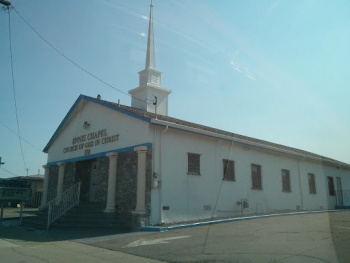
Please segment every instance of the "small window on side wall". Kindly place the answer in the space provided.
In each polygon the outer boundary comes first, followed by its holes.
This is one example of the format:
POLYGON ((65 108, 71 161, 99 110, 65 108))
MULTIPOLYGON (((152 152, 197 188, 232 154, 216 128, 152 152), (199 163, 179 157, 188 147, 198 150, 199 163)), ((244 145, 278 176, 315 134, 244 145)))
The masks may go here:
POLYGON ((234 165, 234 161, 232 160, 223 159, 223 180, 230 181, 235 181, 234 165))
POLYGON ((252 185, 252 189, 258 190, 262 190, 262 182, 261 167, 260 165, 252 164, 251 163, 251 167, 252 185))
POLYGON ((283 169, 281 170, 282 178, 282 191, 285 192, 291 192, 290 175, 290 171, 285 169, 283 169))
POLYGON ((200 175, 200 154, 192 153, 188 153, 188 172, 186 173, 193 175, 200 175))
POLYGON ((329 195, 331 196, 335 196, 335 192, 334 181, 333 177, 328 176, 327 178, 328 182, 329 195))
POLYGON ((316 188, 315 179, 315 175, 313 173, 309 173, 308 175, 309 187, 309 193, 312 194, 316 194, 316 188))

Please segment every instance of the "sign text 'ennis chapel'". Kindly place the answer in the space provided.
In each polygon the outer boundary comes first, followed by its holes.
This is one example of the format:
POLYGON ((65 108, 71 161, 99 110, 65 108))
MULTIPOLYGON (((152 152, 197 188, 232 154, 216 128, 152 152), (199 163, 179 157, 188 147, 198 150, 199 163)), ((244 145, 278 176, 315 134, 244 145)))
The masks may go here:
POLYGON ((71 146, 66 147, 63 149, 63 153, 73 152, 79 150, 85 149, 84 154, 86 155, 91 153, 90 149, 95 146, 97 146, 101 144, 106 144, 114 142, 119 140, 119 134, 115 134, 110 136, 109 137, 106 129, 102 129, 102 130, 97 131, 75 137, 72 140, 71 146))

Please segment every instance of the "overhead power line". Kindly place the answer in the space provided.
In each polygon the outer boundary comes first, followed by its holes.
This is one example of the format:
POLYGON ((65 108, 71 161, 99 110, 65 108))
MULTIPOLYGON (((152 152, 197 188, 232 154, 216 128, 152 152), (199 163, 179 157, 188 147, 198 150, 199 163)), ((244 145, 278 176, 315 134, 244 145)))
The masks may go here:
POLYGON ((1 167, 0 168, 1 169, 10 174, 15 176, 19 176, 1 167))
POLYGON ((147 104, 147 102, 143 100, 141 100, 117 88, 103 80, 94 74, 90 72, 80 65, 67 56, 62 52, 58 49, 45 38, 33 27, 25 20, 23 16, 19 13, 15 7, 12 7, 13 9, 17 14, 37 36, 53 49, 55 51, 64 58, 72 64, 84 72, 97 80, 107 86, 127 96, 129 96, 139 101, 147 104))
POLYGON ((9 29, 9 42, 10 50, 11 68, 12 84, 14 101, 15 111, 16 120, 17 126, 17 130, 19 142, 21 153, 22 158, 25 169, 27 169, 27 166, 25 160, 23 151, 21 135, 20 130, 19 120, 18 115, 17 104, 16 95, 15 82, 13 66, 13 58, 12 47, 11 28, 11 21, 10 10, 9 6, 7 6, 8 12, 8 17, 9 23, 8 21, 9 29))
MULTIPOLYGON (((41 150, 30 142, 22 137, 21 136, 21 140, 25 142, 34 148, 41 152, 43 151, 41 150)), ((5 127, 11 132, 17 136, 18 136, 18 133, 17 133, 10 128, 0 120, 0 123, 5 127)))

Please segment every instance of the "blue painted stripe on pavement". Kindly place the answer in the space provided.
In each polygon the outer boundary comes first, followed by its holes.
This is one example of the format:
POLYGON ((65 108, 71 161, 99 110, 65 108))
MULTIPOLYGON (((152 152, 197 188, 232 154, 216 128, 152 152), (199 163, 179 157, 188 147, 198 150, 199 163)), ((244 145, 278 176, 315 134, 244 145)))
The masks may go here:
POLYGON ((160 232, 172 230, 177 229, 208 225, 237 221, 266 218, 270 217, 283 216, 293 215, 312 214, 330 212, 338 212, 347 211, 345 210, 323 210, 321 211, 311 211, 295 212, 276 214, 259 215, 255 216, 240 217, 215 220, 199 222, 186 224, 176 225, 166 227, 154 226, 146 226, 141 229, 142 231, 149 232, 160 232))

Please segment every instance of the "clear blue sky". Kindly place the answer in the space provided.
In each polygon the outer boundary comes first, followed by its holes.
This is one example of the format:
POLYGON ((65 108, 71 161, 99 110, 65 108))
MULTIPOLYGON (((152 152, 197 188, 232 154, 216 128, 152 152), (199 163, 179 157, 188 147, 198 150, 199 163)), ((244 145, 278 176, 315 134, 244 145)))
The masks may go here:
MULTIPOLYGON (((154 0, 154 21, 156 56, 156 68, 163 72, 162 86, 173 91, 169 98, 169 115, 178 118, 253 137, 309 151, 345 162, 350 163, 350 87, 350 1, 302 0, 298 1, 252 0, 243 1, 225 0, 154 0)), ((12 9, 11 14, 11 29, 17 109, 20 128, 25 165, 22 156, 17 131, 14 98, 12 85, 7 11, 0 12, 0 88, 0 155, 5 163, 0 170, 0 178, 26 174, 26 165, 30 174, 36 174, 46 162, 46 154, 41 152, 80 93, 90 96, 100 95, 104 99, 130 105, 130 97, 107 87, 73 65, 57 53, 33 32, 12 9)), ((13 0, 12 4, 25 20, 56 48, 87 70, 125 93, 138 85, 138 72, 144 68, 149 9, 149 0, 105 0, 75 1, 13 0)))

